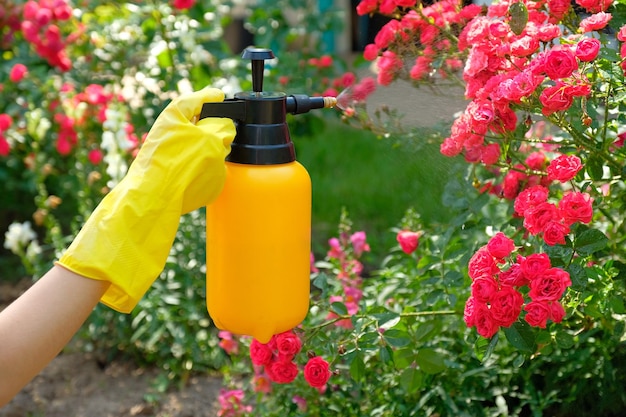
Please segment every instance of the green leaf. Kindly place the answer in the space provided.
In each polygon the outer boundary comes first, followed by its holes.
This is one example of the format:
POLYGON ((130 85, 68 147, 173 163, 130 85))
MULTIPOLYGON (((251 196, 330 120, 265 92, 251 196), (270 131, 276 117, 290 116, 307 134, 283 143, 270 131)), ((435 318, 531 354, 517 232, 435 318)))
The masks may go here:
POLYGON ((339 315, 346 315, 348 314, 347 307, 341 302, 333 302, 330 306, 331 311, 339 315))
POLYGON ((395 365, 398 370, 407 368, 412 365, 415 361, 416 353, 412 347, 399 349, 394 352, 394 361, 395 365))
POLYGON ((378 327, 381 327, 385 329, 388 329, 396 325, 400 320, 400 315, 394 312, 389 311, 387 312, 372 314, 372 316, 378 321, 378 327))
POLYGON ((600 231, 596 229, 587 229, 576 236, 574 243, 574 247, 577 253, 582 256, 588 256, 606 247, 608 243, 608 237, 600 231))
POLYGON ((578 264, 572 264, 566 269, 569 274, 572 282, 572 289, 576 291, 582 291, 586 288, 588 281, 588 277, 585 269, 582 265, 578 264))
POLYGON ((588 158, 584 166, 590 178, 595 181, 601 180, 604 174, 603 164, 600 158, 588 158))
POLYGON ((396 329, 391 329, 384 332, 383 335, 384 340, 389 344, 395 347, 402 347, 408 345, 411 341, 408 333, 402 330, 396 329))
POLYGON ((381 346, 379 351, 381 362, 385 364, 394 362, 394 353, 392 349, 387 345, 383 345, 385 346, 381 346))
POLYGON ((478 338, 474 345, 474 351, 478 360, 484 363, 489 359, 495 348, 498 342, 499 338, 499 334, 497 333, 490 339, 486 339, 482 337, 478 338))
POLYGON ((357 350, 350 364, 350 374, 352 378, 356 381, 360 380, 364 377, 365 373, 365 365, 362 352, 359 350, 357 350))
POLYGON ((324 273, 319 273, 312 282, 315 287, 323 291, 327 289, 328 287, 328 276, 324 273))
POLYGON ((567 349, 571 348, 575 343, 574 337, 570 334, 563 330, 561 330, 556 333, 555 339, 556 343, 560 348, 567 349))
POLYGON ((513 33, 520 35, 523 31, 528 21, 528 11, 525 5, 521 2, 517 2, 510 5, 509 9, 509 13, 511 18, 509 25, 513 33))
POLYGON ((531 327, 526 322, 518 321, 509 327, 504 329, 505 335, 509 343, 519 350, 525 352, 532 353, 536 351, 535 335, 531 327))
POLYGON ((428 374, 434 374, 439 373, 445 370, 446 368, 442 355, 432 349, 427 348, 425 349, 420 349, 416 357, 416 361, 422 371, 428 374))
POLYGON ((408 393, 412 393, 416 391, 421 387, 423 378, 422 377, 422 373, 418 370, 414 368, 406 368, 402 373, 400 377, 400 386, 408 393))

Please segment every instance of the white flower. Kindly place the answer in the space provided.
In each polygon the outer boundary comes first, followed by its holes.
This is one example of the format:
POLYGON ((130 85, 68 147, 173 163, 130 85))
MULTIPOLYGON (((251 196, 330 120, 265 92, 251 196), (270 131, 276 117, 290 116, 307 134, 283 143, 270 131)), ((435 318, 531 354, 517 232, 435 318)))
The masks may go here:
POLYGON ((15 254, 19 254, 28 243, 36 239, 36 235, 31 226, 30 222, 27 221, 23 223, 19 223, 15 222, 10 225, 7 232, 5 234, 5 238, 4 247, 15 254))

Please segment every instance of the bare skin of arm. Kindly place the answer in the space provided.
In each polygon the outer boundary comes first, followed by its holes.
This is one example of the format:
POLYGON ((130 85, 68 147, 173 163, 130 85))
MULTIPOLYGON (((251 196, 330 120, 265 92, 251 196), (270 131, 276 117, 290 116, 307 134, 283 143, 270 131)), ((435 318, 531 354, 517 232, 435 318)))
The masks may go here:
POLYGON ((87 279, 60 266, 55 266, 26 292, 0 313, 0 407, 5 405, 61 351, 88 317, 109 285, 108 282, 87 279))

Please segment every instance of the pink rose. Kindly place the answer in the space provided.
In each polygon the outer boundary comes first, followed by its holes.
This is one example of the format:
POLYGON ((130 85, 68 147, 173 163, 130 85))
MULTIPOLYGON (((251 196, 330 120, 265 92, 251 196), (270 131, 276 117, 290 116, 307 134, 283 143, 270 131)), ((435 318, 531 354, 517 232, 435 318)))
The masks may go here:
POLYGON ((575 155, 566 155, 562 154, 551 161, 547 168, 548 179, 552 181, 556 180, 562 183, 569 181, 575 177, 582 168, 581 159, 575 155))
POLYGON ((331 375, 329 368, 329 363, 318 355, 308 360, 304 368, 304 377, 310 386, 316 388, 320 388, 326 385, 331 375))
POLYGON ((549 301, 555 301, 559 300, 565 291, 571 284, 569 273, 559 268, 551 268, 546 271, 532 280, 529 285, 530 289, 529 296, 534 301, 542 300, 549 301))
POLYGON ((582 20, 579 25, 580 30, 584 33, 594 31, 598 31, 604 29, 608 23, 612 18, 611 13, 599 12, 588 17, 582 20))
POLYGON ((503 327, 510 327, 517 319, 521 312, 524 301, 522 294, 512 287, 505 286, 494 294, 490 303, 491 307, 490 311, 493 319, 496 323, 503 327))
POLYGON ((570 225, 576 222, 581 222, 587 224, 592 220, 593 212, 592 204, 593 200, 587 193, 571 192, 562 197, 561 201, 558 204, 558 209, 566 224, 570 225))
POLYGON ((574 71, 578 69, 578 64, 576 60, 576 57, 569 47, 561 46, 555 46, 545 54, 544 69, 545 73, 550 79, 555 80, 571 76, 574 71))
POLYGON ((498 232, 491 238, 487 244, 487 248, 491 255, 496 258, 501 259, 505 258, 510 255, 515 248, 515 244, 513 240, 509 238, 502 232, 498 232))
POLYGON ((253 339, 250 346, 250 356, 251 360, 254 365, 268 365, 272 361, 273 355, 273 351, 268 344, 264 344, 253 339))
POLYGON ((577 45, 575 54, 580 61, 587 62, 594 60, 597 56, 599 52, 601 45, 600 40, 593 38, 583 38, 577 45))
POLYGON ((266 371, 270 379, 274 382, 280 384, 284 384, 291 383, 296 377, 298 373, 298 368, 296 364, 288 360, 280 360, 273 361, 268 365, 266 367, 266 371))
POLYGON ((25 77, 28 72, 28 70, 26 66, 22 64, 18 63, 13 66, 11 70, 9 75, 9 79, 14 83, 18 83, 20 81, 25 77))
POLYGON ((548 255, 544 253, 539 253, 537 254, 532 254, 525 258, 520 258, 520 265, 521 271, 526 278, 530 281, 534 280, 541 275, 551 267, 551 263, 550 259, 548 255))
POLYGON ((419 233, 407 230, 403 230, 397 234, 396 239, 400 246, 403 252, 410 254, 416 250, 419 244, 419 233))

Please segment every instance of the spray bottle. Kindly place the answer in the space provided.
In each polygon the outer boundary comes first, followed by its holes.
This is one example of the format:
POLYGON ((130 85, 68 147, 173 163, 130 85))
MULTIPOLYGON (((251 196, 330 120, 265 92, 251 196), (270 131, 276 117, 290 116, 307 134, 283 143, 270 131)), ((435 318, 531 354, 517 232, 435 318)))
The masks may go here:
POLYGON ((269 49, 249 48, 243 52, 242 59, 251 59, 253 91, 237 93, 234 98, 218 103, 204 103, 199 119, 210 117, 225 117, 233 119, 236 127, 236 134, 226 163, 227 175, 224 189, 215 201, 207 207, 207 309, 217 327, 236 334, 252 336, 262 343, 268 342, 273 335, 289 330, 300 324, 308 312, 310 284, 311 181, 307 171, 295 158, 295 152, 286 120, 286 113, 296 114, 305 113, 312 109, 333 107, 336 102, 334 97, 315 97, 263 91, 264 60, 275 58, 269 49))

